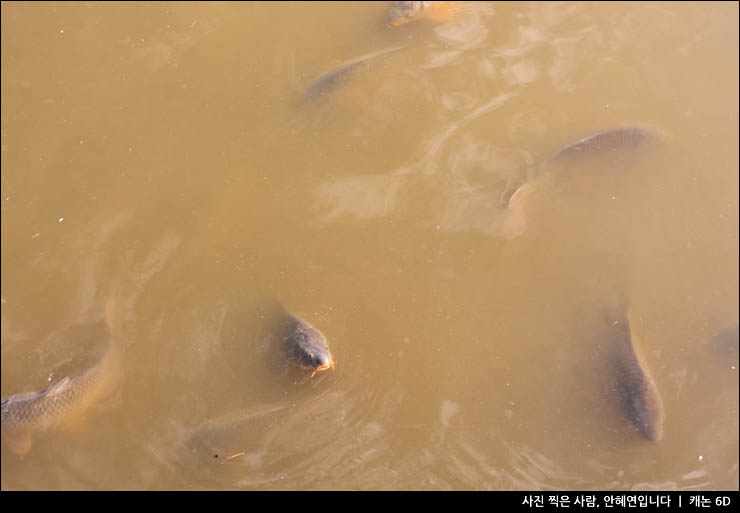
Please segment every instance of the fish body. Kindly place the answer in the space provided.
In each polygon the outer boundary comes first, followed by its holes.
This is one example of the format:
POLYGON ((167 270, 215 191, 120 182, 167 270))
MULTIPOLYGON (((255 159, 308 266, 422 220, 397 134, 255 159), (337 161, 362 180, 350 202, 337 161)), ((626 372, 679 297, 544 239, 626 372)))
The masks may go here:
POLYGON ((637 126, 628 125, 594 133, 578 140, 562 148, 550 157, 541 162, 530 174, 530 179, 514 190, 505 202, 511 210, 521 210, 524 200, 536 187, 535 180, 548 166, 562 162, 585 157, 607 157, 611 155, 620 155, 625 152, 633 152, 657 140, 658 135, 647 129, 637 126))
POLYGON ((13 395, 0 401, 2 440, 11 452, 20 455, 26 454, 30 449, 35 435, 57 428, 68 420, 80 415, 91 405, 110 392, 118 379, 120 368, 119 356, 115 341, 111 340, 103 350, 100 359, 80 374, 73 376, 65 376, 43 391, 13 395))
POLYGON ((620 332, 614 349, 613 360, 613 366, 617 388, 631 422, 647 440, 656 441, 662 439, 665 414, 661 397, 657 387, 646 366, 637 353, 633 341, 633 337, 629 324, 627 318, 614 324, 620 332))
POLYGON ((322 74, 307 86, 303 95, 303 101, 310 101, 331 96, 352 83, 369 83, 372 75, 378 76, 378 69, 383 67, 386 57, 405 49, 407 47, 392 47, 351 60, 340 65, 333 69, 322 74))
POLYGON ((196 430, 188 441, 188 446, 193 454, 207 460, 222 464, 237 458, 245 453, 258 451, 266 448, 287 423, 290 417, 291 408, 287 405, 268 405, 254 409, 236 412, 225 416, 210 420, 196 430))
POLYGON ((636 126, 625 126, 595 133, 580 139, 560 150, 544 163, 549 163, 557 160, 584 155, 599 155, 617 152, 635 150, 655 139, 655 134, 643 128, 636 126))

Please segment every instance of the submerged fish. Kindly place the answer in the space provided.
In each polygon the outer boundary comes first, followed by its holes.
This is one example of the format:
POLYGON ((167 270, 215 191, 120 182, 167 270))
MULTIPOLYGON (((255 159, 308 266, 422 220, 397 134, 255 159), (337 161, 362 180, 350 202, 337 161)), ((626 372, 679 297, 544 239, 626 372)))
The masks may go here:
MULTIPOLYGON (((189 438, 187 444, 190 453, 201 459, 205 458, 221 464, 237 459, 241 461, 267 448, 273 439, 289 425, 294 409, 292 405, 285 404, 263 406, 256 409, 241 410, 222 417, 210 420, 196 430, 189 438)), ((283 355, 289 363, 312 371, 312 375, 335 366, 325 336, 307 322, 291 313, 278 303, 274 302, 268 305, 266 313, 270 330, 275 330, 283 355)))
POLYGON ((509 208, 520 209, 523 200, 534 188, 534 179, 540 175, 547 166, 575 158, 588 156, 593 157, 613 155, 636 150, 657 140, 657 134, 647 129, 637 126, 623 126, 595 133, 580 139, 558 150, 555 154, 541 162, 530 175, 530 180, 516 188, 510 195, 508 200, 504 199, 509 208))
POLYGON ((624 404, 631 421, 644 437, 652 441, 661 440, 663 432, 664 412, 662 400, 656 385, 649 373, 647 367, 637 354, 633 341, 633 336, 626 316, 624 319, 613 323, 619 333, 614 349, 612 364, 619 395, 624 404))
POLYGON ((263 449, 269 446, 270 442, 281 432, 282 427, 286 426, 292 410, 288 405, 268 405, 255 409, 236 412, 207 422, 192 434, 187 443, 188 450, 195 456, 223 464, 241 457, 248 453, 263 449))
POLYGON ((603 154, 611 152, 618 152, 628 150, 634 150, 652 141, 656 138, 655 134, 643 128, 636 126, 624 126, 592 134, 578 140, 560 150, 553 156, 544 163, 549 163, 558 160, 575 156, 589 154, 603 154))
POLYGON ((386 58, 406 48, 402 46, 389 48, 348 61, 321 75, 308 85, 303 94, 303 101, 309 101, 332 95, 349 84, 359 81, 365 84, 369 83, 369 79, 373 74, 377 79, 379 69, 384 66, 386 58))
POLYGON ((1 400, 1 429, 3 441, 11 452, 20 455, 26 454, 31 448, 34 436, 59 426, 71 418, 82 413, 89 406, 110 392, 119 375, 119 356, 114 316, 115 303, 111 301, 106 310, 106 323, 112 336, 99 360, 83 372, 75 376, 66 376, 43 391, 15 395, 1 400))
POLYGON ((452 20, 455 15, 454 2, 440 1, 395 1, 388 12, 388 24, 392 26, 401 26, 413 21, 426 20, 442 23, 452 20))

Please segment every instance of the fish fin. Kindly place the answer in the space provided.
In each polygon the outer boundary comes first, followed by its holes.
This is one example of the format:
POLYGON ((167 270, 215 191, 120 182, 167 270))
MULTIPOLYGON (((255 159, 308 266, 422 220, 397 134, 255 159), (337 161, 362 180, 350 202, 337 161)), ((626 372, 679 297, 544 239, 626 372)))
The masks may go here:
POLYGON ((26 430, 18 430, 20 431, 4 432, 2 437, 9 451, 21 457, 28 453, 32 445, 32 437, 30 432, 26 430))
POLYGON ((73 363, 74 363, 72 358, 67 358, 59 363, 51 370, 47 379, 50 384, 50 388, 62 381, 64 378, 69 376, 73 374, 73 363))
POLYGON ((528 197, 535 191, 537 186, 534 182, 525 182, 512 192, 507 201, 505 196, 501 199, 507 203, 508 209, 515 211, 519 211, 523 210, 528 197))
POLYGON ((71 380, 69 376, 65 376, 65 377, 52 385, 45 391, 45 395, 49 396, 53 396, 62 392, 69 386, 71 380))
POLYGON ((508 209, 504 211, 504 216, 501 228, 501 235, 507 239, 511 240, 520 236, 525 232, 527 224, 526 214, 524 213, 523 209, 508 209))

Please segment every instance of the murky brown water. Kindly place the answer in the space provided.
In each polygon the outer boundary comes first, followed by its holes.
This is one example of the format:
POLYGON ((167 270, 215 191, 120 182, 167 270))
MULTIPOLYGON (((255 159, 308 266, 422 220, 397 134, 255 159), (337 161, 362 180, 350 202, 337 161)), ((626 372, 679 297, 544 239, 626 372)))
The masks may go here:
POLYGON ((738 489, 738 400, 737 333, 728 346, 715 343, 714 334, 738 316, 738 4, 485 3, 462 9, 451 23, 384 27, 387 4, 95 4, 2 3, 2 396, 44 389, 58 364, 76 360, 99 328, 109 298, 117 297, 123 376, 114 392, 56 431, 37 436, 24 458, 2 449, 2 489, 450 489, 738 489), (605 313, 626 304, 636 344, 660 391, 666 412, 663 439, 650 443, 636 431, 610 386, 605 313), (321 330, 330 342, 337 368, 312 377, 282 368, 262 309, 274 299, 321 330), (645 127, 660 140, 646 149, 572 159, 541 172, 540 165, 569 143, 597 131, 628 125, 645 127), (398 46, 381 64, 328 97, 302 101, 301 92, 316 77, 340 63, 398 46), (249 419, 230 459, 212 459, 198 440, 239 419, 249 419), (502 201, 520 182, 536 175, 518 218, 502 201))

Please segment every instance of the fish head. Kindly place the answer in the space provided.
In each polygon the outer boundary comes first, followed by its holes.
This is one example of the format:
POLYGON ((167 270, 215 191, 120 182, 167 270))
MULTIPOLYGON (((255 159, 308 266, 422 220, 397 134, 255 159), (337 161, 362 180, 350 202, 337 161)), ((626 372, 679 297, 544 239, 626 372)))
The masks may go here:
POLYGON ((429 1, 396 1, 388 12, 388 25, 396 27, 419 19, 424 10, 433 3, 429 1))
POLYGON ((318 372, 326 370, 334 367, 334 362, 327 343, 326 339, 322 333, 307 323, 302 321, 294 323, 285 339, 291 359, 300 366, 318 372))

